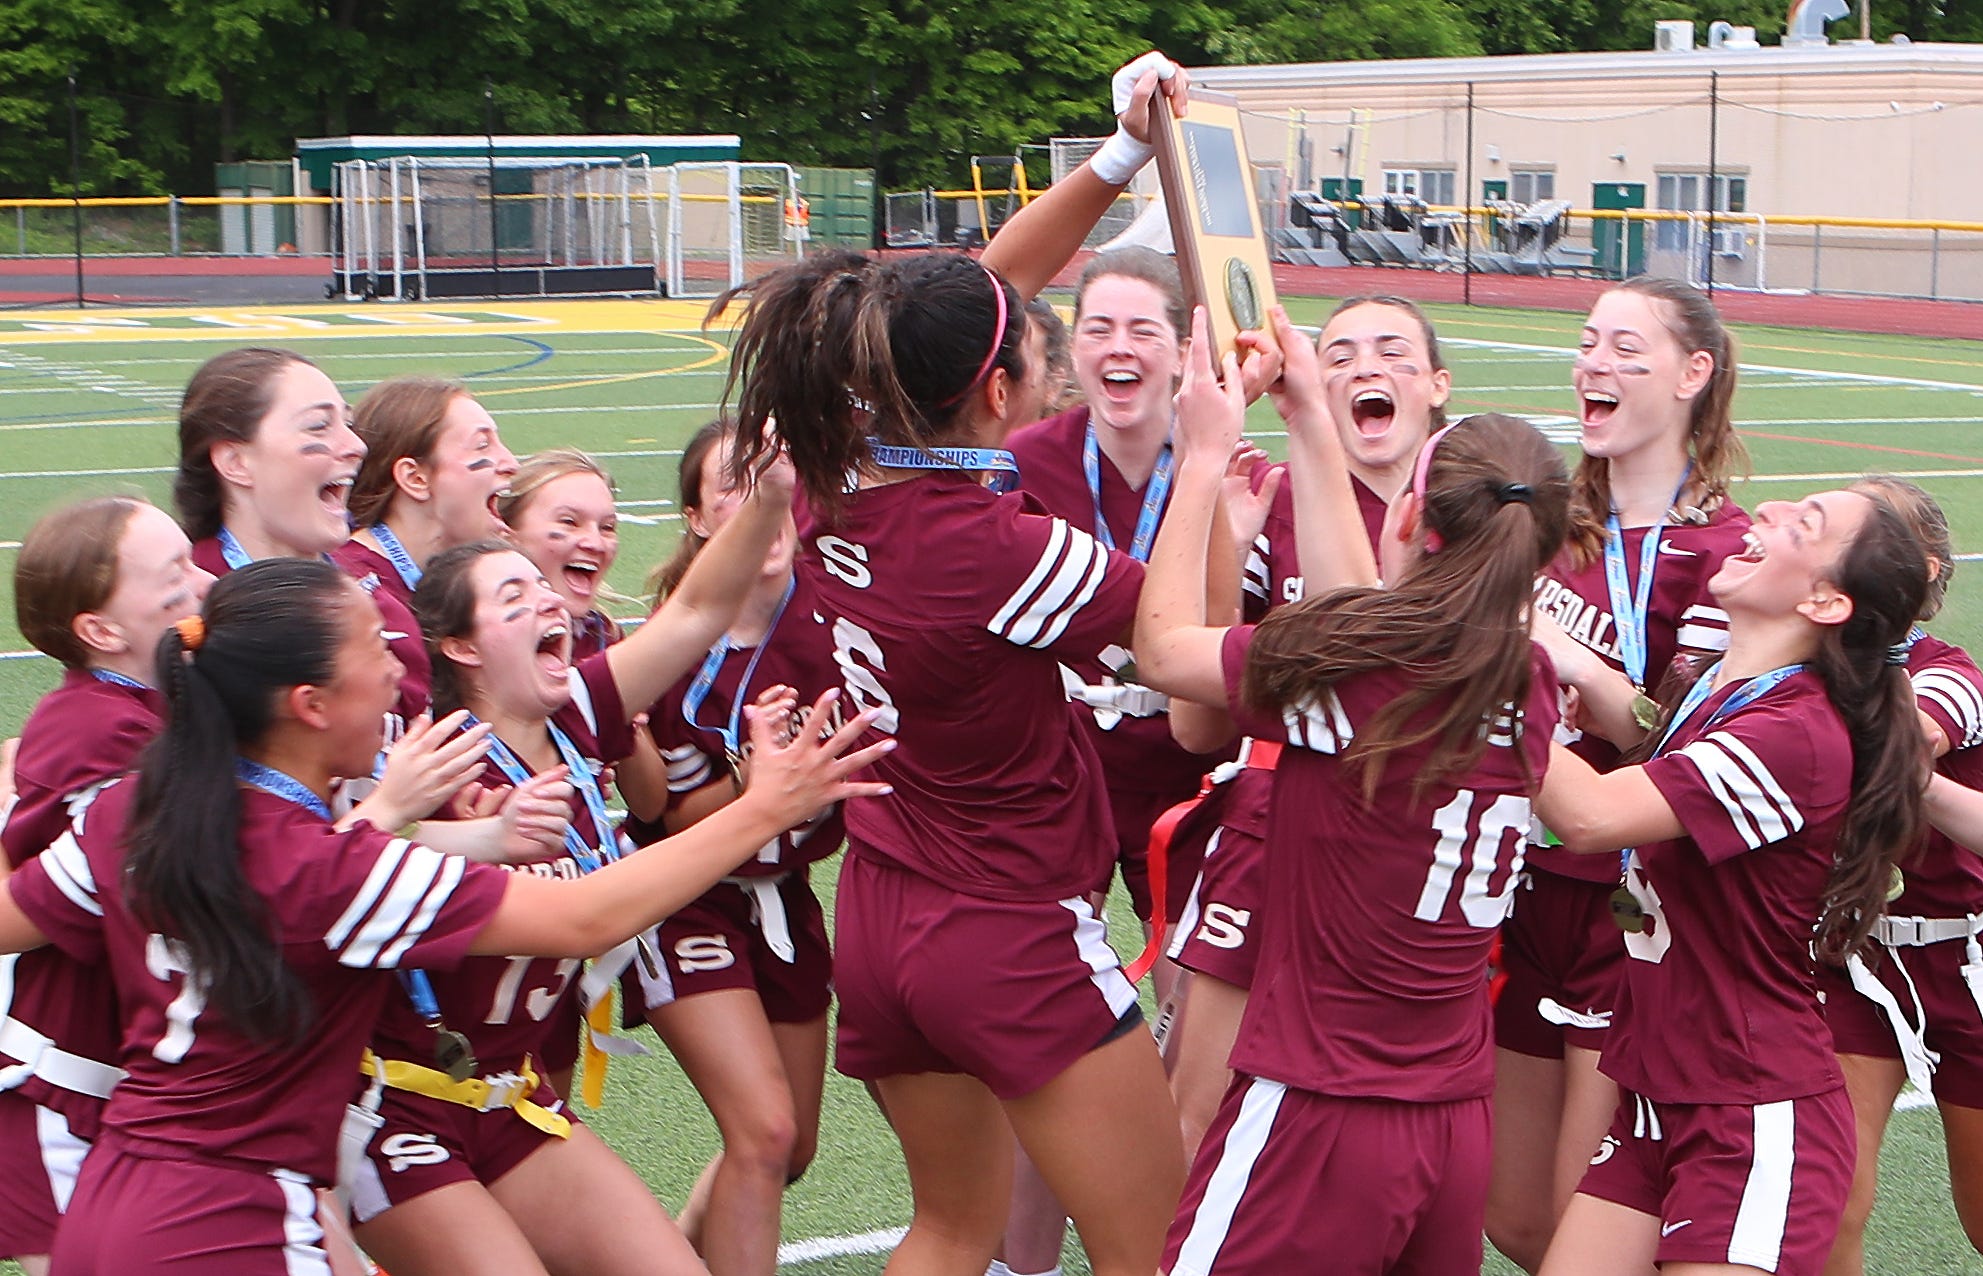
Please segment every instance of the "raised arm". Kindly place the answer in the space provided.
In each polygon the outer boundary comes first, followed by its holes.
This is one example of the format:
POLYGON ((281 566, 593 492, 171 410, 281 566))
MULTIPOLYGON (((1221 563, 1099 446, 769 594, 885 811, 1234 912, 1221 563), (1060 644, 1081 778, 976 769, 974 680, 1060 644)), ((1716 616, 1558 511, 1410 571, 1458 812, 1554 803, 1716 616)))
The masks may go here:
POLYGON ((1270 310, 1272 329, 1280 347, 1283 366, 1281 377, 1269 392, 1287 428, 1289 443, 1289 472, 1295 517, 1296 551, 1308 592, 1318 593, 1345 586, 1372 586, 1378 582, 1377 567, 1351 485, 1345 456, 1322 392, 1320 367, 1313 341, 1293 327, 1282 306, 1270 310))
MULTIPOLYGON (((1220 649, 1225 629, 1207 625, 1208 566, 1217 544, 1230 541, 1229 529, 1216 535, 1220 488, 1229 459, 1239 439, 1245 408, 1236 359, 1226 355, 1224 385, 1213 368, 1204 310, 1193 309, 1193 337, 1177 399, 1178 419, 1174 434, 1176 465, 1168 510, 1152 550, 1138 606, 1133 645, 1142 681, 1169 694, 1212 707, 1228 705, 1220 649)), ((1216 570, 1233 573, 1232 594, 1237 596, 1237 563, 1220 563, 1216 570)), ((1235 557, 1228 545, 1223 556, 1235 557)))
POLYGON ((1601 737, 1623 751, 1642 742, 1647 730, 1637 722, 1633 711, 1639 693, 1624 674, 1605 663, 1601 657, 1569 636, 1551 616, 1531 610, 1531 631, 1533 639, 1548 651, 1562 683, 1577 689, 1580 705, 1577 722, 1581 729, 1601 737))
POLYGON ((608 663, 629 713, 644 709, 699 662, 733 624, 779 532, 790 518, 795 477, 789 461, 781 455, 753 478, 750 493, 733 518, 704 545, 680 583, 651 618, 630 635, 606 650, 608 663))
POLYGON ((1926 816, 1931 825, 1959 845, 1983 856, 1983 820, 1983 793, 1963 785, 1945 776, 1937 774, 1931 777, 1926 793, 1926 816))
POLYGON ((1536 813, 1567 849, 1581 853, 1617 852, 1623 849, 1678 838, 1686 832, 1676 814, 1641 766, 1627 766, 1602 774, 1562 745, 1552 745, 1549 769, 1534 805, 1536 813))
POLYGON ((987 247, 981 260, 1013 285, 1024 300, 1034 298, 1072 260, 1088 233, 1113 206, 1132 178, 1155 153, 1149 134, 1149 104, 1159 93, 1167 97, 1178 116, 1185 114, 1189 75, 1163 55, 1152 50, 1117 70, 1112 81, 1112 106, 1118 118, 1117 132, 1089 159, 1010 218, 987 247))

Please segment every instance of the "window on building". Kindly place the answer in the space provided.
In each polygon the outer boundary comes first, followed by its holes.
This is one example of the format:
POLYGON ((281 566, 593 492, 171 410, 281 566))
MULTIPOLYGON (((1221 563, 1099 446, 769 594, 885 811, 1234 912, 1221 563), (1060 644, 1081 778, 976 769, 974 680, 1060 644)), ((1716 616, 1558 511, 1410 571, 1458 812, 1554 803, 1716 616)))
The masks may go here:
POLYGON ((1554 171, 1541 169, 1511 169, 1509 177, 1510 198, 1515 203, 1529 204, 1554 199, 1554 171))
MULTIPOLYGON (((1656 207, 1662 210, 1673 211, 1703 212, 1708 210, 1709 176, 1704 173, 1659 173, 1657 177, 1656 207)), ((1747 207, 1746 175, 1718 175, 1713 178, 1713 210, 1719 212, 1745 212, 1747 207)), ((1663 250, 1682 250, 1687 246, 1688 224, 1680 221, 1660 221, 1655 232, 1656 247, 1663 250)))
POLYGON ((1415 195, 1431 205, 1451 206, 1455 203, 1456 169, 1448 168, 1398 169, 1388 168, 1383 171, 1384 193, 1396 195, 1415 195))

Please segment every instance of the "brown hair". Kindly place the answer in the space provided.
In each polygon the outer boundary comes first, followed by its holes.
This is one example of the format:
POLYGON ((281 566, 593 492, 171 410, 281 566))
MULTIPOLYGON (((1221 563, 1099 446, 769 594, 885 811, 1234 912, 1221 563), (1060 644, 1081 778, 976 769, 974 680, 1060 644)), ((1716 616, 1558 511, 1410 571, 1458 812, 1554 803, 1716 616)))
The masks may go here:
POLYGON ((698 429, 682 450, 678 472, 678 507, 683 513, 681 539, 670 558, 656 567, 649 577, 648 585, 656 606, 677 588, 707 540, 693 530, 686 520, 687 510, 702 508, 705 499, 702 486, 704 464, 711 450, 737 436, 736 421, 726 416, 720 416, 698 429))
POLYGON ((869 436, 894 445, 924 448, 944 445, 971 417, 970 392, 997 368, 1016 380, 1023 376, 1024 308, 1013 287, 971 258, 949 253, 927 253, 876 261, 850 252, 827 252, 762 276, 717 298, 708 315, 712 321, 741 295, 751 302, 738 330, 724 400, 735 398, 739 440, 731 471, 740 476, 755 470, 778 441, 787 448, 813 511, 829 522, 844 502, 849 475, 870 463, 869 436), (775 420, 775 442, 765 427, 775 420))
POLYGON ((1174 258, 1146 247, 1132 246, 1097 254, 1084 268, 1077 284, 1074 311, 1077 324, 1082 314, 1088 289, 1097 280, 1107 277, 1123 277, 1149 284, 1163 297, 1166 317, 1176 337, 1182 339, 1190 334, 1190 320, 1179 270, 1174 258))
POLYGON ((89 498, 53 510, 37 521, 23 540, 13 573, 17 627, 34 647, 72 669, 86 668, 91 652, 74 633, 73 622, 77 616, 102 609, 116 588, 119 544, 134 513, 147 502, 129 495, 89 498))
POLYGON ((1915 483, 1891 475, 1873 474, 1863 477, 1852 485, 1852 490, 1890 504, 1921 542, 1932 565, 1924 601, 1917 619, 1923 622, 1933 619, 1942 608, 1957 565, 1946 514, 1932 496, 1915 483))
POLYGON ((173 503, 187 537, 196 541, 218 535, 224 520, 223 485, 210 459, 213 445, 224 442, 250 443, 273 404, 273 381, 292 364, 317 365, 303 356, 281 348, 243 347, 212 357, 197 370, 186 386, 179 411, 179 461, 173 484, 173 503))
POLYGON ((441 435, 443 419, 456 398, 469 395, 465 385, 456 380, 422 375, 405 375, 387 379, 368 391, 354 409, 353 428, 368 448, 349 492, 349 511, 356 526, 365 527, 384 521, 399 490, 394 471, 398 461, 407 457, 423 464, 429 461, 441 435))
POLYGON ((474 631, 476 603, 472 579, 472 568, 480 558, 494 554, 518 552, 514 546, 497 540, 481 540, 449 548, 428 561, 411 603, 431 660, 432 672, 431 700, 435 716, 442 716, 464 706, 458 667, 442 650, 442 642, 449 637, 470 637, 474 631))
MULTIPOLYGON (((1736 433, 1732 417, 1732 402, 1738 378, 1736 345, 1708 295, 1681 281, 1639 275, 1616 285, 1609 292, 1627 291, 1666 305, 1652 308, 1686 353, 1707 352, 1715 365, 1708 382, 1691 402, 1688 447, 1693 469, 1679 503, 1710 513, 1728 498, 1730 480, 1748 469, 1748 452, 1736 433)), ((1587 564, 1603 554, 1607 520, 1612 508, 1608 459, 1584 455, 1573 474, 1572 543, 1580 564, 1587 564)))
MULTIPOLYGON (((1324 323, 1325 332, 1328 322, 1345 313, 1364 306, 1380 306, 1399 310, 1409 315, 1419 325, 1431 373, 1448 369, 1434 326, 1419 306, 1408 298, 1390 294, 1368 293, 1345 298, 1330 313, 1324 323)), ((1448 423, 1444 405, 1431 405, 1428 414, 1428 428, 1432 433, 1445 428, 1448 423)))
POLYGON ((1043 364, 1042 374, 1047 389, 1043 409, 1046 415, 1055 415, 1079 404, 1082 397, 1073 373, 1070 332, 1053 304, 1037 297, 1026 303, 1027 318, 1040 330, 1043 364))
POLYGON ((1413 782, 1415 795, 1435 780, 1464 774, 1488 745, 1487 724, 1528 699, 1531 671, 1528 606, 1536 573, 1557 553, 1567 532, 1569 484, 1561 456, 1530 424, 1500 413, 1466 417, 1438 442, 1430 458, 1421 513, 1424 528, 1444 542, 1437 553, 1422 553, 1390 588, 1342 588, 1277 609, 1259 625, 1249 650, 1240 693, 1247 707, 1278 715, 1285 706, 1318 704, 1335 684, 1361 673, 1396 667, 1411 671, 1412 683, 1359 730, 1343 760, 1360 771, 1366 797, 1373 796, 1386 758, 1397 750, 1436 740, 1432 757, 1413 782))
POLYGON ((512 527, 541 489, 550 483, 573 474, 584 473, 599 477, 611 494, 617 495, 617 486, 610 473, 587 453, 572 447, 553 447, 534 454, 522 461, 506 492, 500 496, 496 507, 498 516, 512 527))

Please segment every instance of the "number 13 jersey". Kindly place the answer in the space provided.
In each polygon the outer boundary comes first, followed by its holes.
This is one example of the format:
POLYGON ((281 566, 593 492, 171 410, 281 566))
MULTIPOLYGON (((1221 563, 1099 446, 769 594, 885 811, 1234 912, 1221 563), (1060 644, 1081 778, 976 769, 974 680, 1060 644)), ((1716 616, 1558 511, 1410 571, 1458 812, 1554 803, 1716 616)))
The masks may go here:
POLYGON ((1067 703, 1059 666, 1092 657, 1129 633, 1143 574, 1141 565, 1045 512, 1030 495, 995 495, 965 475, 938 472, 851 494, 838 522, 810 528, 798 568, 817 602, 802 618, 832 650, 849 698, 848 710, 880 708, 875 729, 896 738, 900 746, 874 766, 875 777, 895 787, 891 796, 850 800, 844 814, 852 853, 885 862, 977 898, 1042 902, 1083 895, 1102 878, 1114 854, 1112 826, 1095 748, 1067 703))

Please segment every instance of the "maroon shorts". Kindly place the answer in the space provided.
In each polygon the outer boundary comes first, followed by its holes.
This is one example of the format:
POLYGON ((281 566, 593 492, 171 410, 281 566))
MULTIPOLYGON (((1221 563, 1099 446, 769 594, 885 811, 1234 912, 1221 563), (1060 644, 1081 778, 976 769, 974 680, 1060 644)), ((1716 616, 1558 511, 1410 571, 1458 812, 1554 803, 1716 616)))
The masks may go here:
MULTIPOLYGON (((491 1185, 556 1136, 544 1133, 507 1108, 486 1112, 400 1090, 387 1089, 377 1111, 381 1121, 358 1164, 345 1170, 353 1222, 365 1224, 396 1205, 445 1186, 470 1181, 491 1185)), ((547 1083, 540 1083, 532 1100, 577 1124, 578 1118, 547 1083)))
POLYGON ((980 1079, 1001 1099, 1018 1098, 1037 1089, 1114 1035, 1137 1008, 1136 991, 1123 975, 1102 923, 1084 896, 1046 903, 993 901, 965 895, 853 852, 846 859, 836 898, 838 1022, 836 1068, 859 1081, 924 1072, 963 1073, 980 1079))
POLYGON ((1495 1044, 1517 1053, 1544 1058, 1561 1058, 1565 1044, 1600 1051, 1627 960, 1621 932, 1611 918, 1610 899, 1616 885, 1583 881, 1531 867, 1516 892, 1512 915, 1502 926, 1501 969, 1506 978, 1495 1006, 1495 1044), (1555 1004, 1551 1012, 1570 1021, 1560 1024, 1545 1016, 1544 999, 1555 1004))
POLYGON ((1162 1269, 1174 1276, 1280 1276, 1323 1269, 1346 1276, 1479 1276, 1490 1161, 1491 1102, 1487 1097, 1439 1103, 1344 1098, 1308 1092, 1237 1074, 1194 1160, 1177 1216, 1168 1232, 1162 1269))
POLYGON ((0 1258, 48 1254, 60 1219, 74 1189, 78 1172, 90 1145, 72 1134, 63 1115, 11 1091, 0 1093, 0 1258))
POLYGON ((640 1006, 652 1011, 698 994, 729 989, 755 990, 771 1023, 810 1023, 825 1015, 832 997, 832 958, 821 908, 803 868, 766 881, 774 885, 793 947, 793 959, 787 962, 772 949, 750 891, 732 882, 721 883, 664 922, 658 931, 657 954, 664 965, 657 977, 637 958, 622 981, 630 1017, 638 1022, 640 1006))
MULTIPOLYGON (((1117 840, 1117 865, 1137 916, 1146 922, 1150 920, 1154 902, 1149 877, 1148 843, 1152 825, 1172 806, 1191 797, 1196 791, 1195 787, 1183 792, 1146 792, 1109 788, 1108 794, 1117 840)), ((1103 881, 1099 886, 1105 891, 1110 883, 1103 881)))
POLYGON ((536 1056, 539 1071, 549 1076, 574 1069, 580 1056, 582 1041, 581 1027, 584 1013, 577 987, 578 977, 574 976, 571 985, 564 990, 552 1012, 545 1021, 536 1056))
POLYGON ((1257 961, 1257 939, 1250 931, 1264 883, 1264 842, 1259 837, 1231 826, 1222 826, 1214 832, 1206 847, 1202 866, 1187 898, 1167 954, 1182 967, 1245 989, 1250 989, 1257 961))
POLYGON ((330 1276, 315 1191, 305 1176, 205 1161, 166 1160, 134 1154, 114 1133, 106 1133, 88 1157, 52 1252, 52 1270, 67 1276, 330 1276))
POLYGON ((1613 1123, 1578 1191, 1660 1219, 1659 1263, 1739 1264, 1789 1276, 1818 1276, 1828 1258, 1853 1177, 1857 1138, 1849 1098, 1842 1087, 1822 1094, 1760 1105, 1657 1105, 1625 1092, 1613 1123))
MULTIPOLYGON (((1877 963, 1868 962, 1872 974, 1891 994, 1911 1024, 1922 1033, 1926 1046, 1940 1055, 1932 1080, 1935 1099, 1958 1106, 1983 1109, 1983 1016, 1961 973, 1967 944, 1957 939, 1918 947, 1878 948, 1877 963)), ((1843 970, 1821 965, 1818 980, 1837 1053, 1894 1059, 1902 1057, 1893 1027, 1878 1005, 1854 989, 1843 970)))

